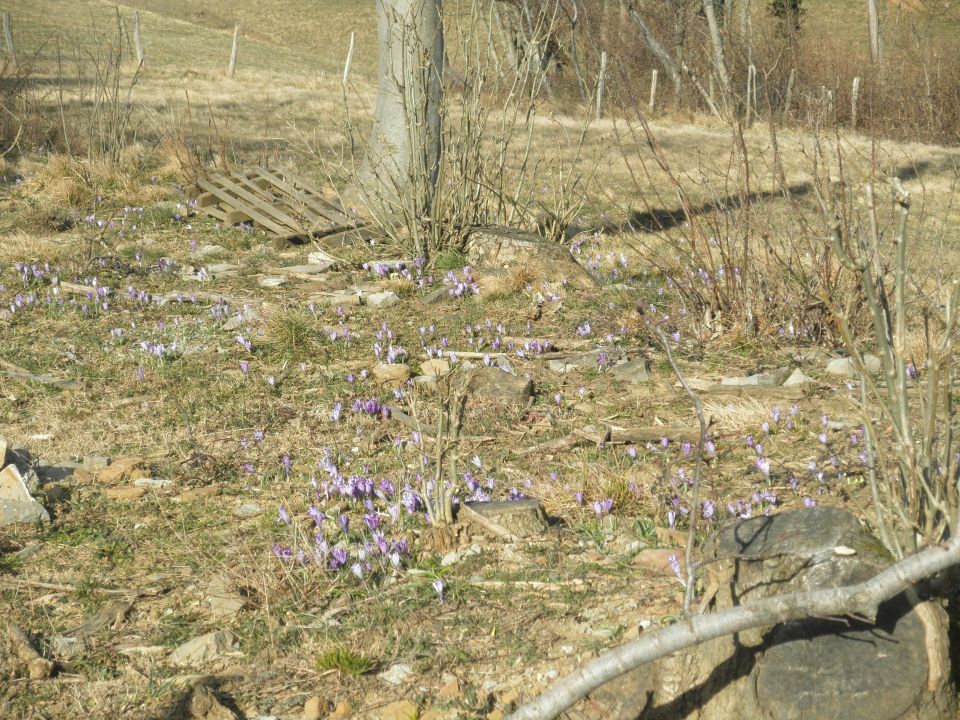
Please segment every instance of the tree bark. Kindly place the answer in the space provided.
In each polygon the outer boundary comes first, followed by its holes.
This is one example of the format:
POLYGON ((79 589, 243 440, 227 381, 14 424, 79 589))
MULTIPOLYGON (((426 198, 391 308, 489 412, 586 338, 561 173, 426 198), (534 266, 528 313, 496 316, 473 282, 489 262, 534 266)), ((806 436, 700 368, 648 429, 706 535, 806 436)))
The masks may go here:
POLYGON ((441 15, 441 0, 376 0, 379 47, 378 91, 368 154, 360 171, 360 190, 368 207, 382 218, 401 215, 407 218, 422 218, 429 213, 436 183, 441 153, 441 109, 444 42, 441 15))
POLYGON ((558 681, 547 691, 509 716, 508 720, 551 720, 605 683, 640 666, 713 639, 749 630, 812 617, 831 617, 854 616, 863 619, 874 619, 880 604, 896 596, 914 584, 960 563, 960 534, 944 545, 931 547, 901 561, 865 582, 843 587, 777 596, 735 607, 710 615, 698 615, 614 649, 558 681))
POLYGON ((730 110, 732 101, 731 85, 726 63, 721 32, 715 13, 714 0, 703 0, 702 6, 707 20, 712 45, 714 66, 722 88, 725 106, 730 110))
POLYGON ((871 60, 875 65, 881 62, 881 49, 879 29, 879 15, 876 0, 867 0, 869 38, 870 42, 871 60))

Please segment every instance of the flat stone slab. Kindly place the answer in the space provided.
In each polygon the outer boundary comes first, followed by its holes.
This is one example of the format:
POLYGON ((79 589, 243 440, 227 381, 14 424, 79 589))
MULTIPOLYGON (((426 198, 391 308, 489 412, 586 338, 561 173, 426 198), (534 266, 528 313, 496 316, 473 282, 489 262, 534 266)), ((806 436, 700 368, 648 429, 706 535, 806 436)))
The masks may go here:
POLYGON ((334 268, 334 262, 312 263, 295 265, 280 268, 283 272, 311 275, 315 275, 322 274, 334 268))
POLYGON ((546 516, 539 501, 535 499, 523 499, 521 500, 485 502, 464 502, 463 507, 467 509, 469 517, 473 520, 469 513, 476 514, 480 519, 477 523, 497 534, 494 528, 484 523, 484 521, 504 530, 511 535, 520 538, 543 533, 548 527, 546 516))
POLYGON ((729 386, 756 387, 774 387, 782 385, 790 374, 789 368, 779 368, 779 369, 757 373, 746 376, 724 378, 721 382, 721 385, 729 386))
POLYGON ((533 384, 531 380, 517 376, 493 366, 485 366, 471 371, 466 382, 466 387, 472 402, 478 401, 511 406, 526 405, 533 393, 533 384))
POLYGON ((32 523, 42 521, 49 522, 50 516, 46 509, 32 497, 16 465, 10 464, 0 472, 0 526, 22 523, 32 523))
POLYGON ((219 658, 228 653, 239 650, 239 639, 231 630, 221 630, 191 639, 174 650, 168 658, 169 664, 177 666, 197 666, 219 658))

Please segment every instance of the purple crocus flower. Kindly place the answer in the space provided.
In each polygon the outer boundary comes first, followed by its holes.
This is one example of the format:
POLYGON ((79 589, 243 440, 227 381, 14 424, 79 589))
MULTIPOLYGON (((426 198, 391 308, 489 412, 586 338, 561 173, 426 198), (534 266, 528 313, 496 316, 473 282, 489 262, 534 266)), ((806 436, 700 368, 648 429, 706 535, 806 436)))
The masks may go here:
POLYGON ((440 603, 443 604, 444 602, 444 593, 445 585, 442 579, 438 578, 432 582, 432 586, 438 595, 440 603))
POLYGON ((338 517, 338 523, 341 528, 346 535, 349 529, 350 520, 349 516, 345 513, 341 513, 338 517))

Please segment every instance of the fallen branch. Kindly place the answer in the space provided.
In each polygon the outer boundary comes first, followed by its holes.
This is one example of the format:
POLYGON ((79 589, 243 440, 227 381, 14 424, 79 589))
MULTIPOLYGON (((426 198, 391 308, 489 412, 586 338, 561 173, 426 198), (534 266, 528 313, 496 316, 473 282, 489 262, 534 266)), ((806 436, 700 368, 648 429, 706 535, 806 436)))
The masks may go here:
POLYGON ((695 615, 653 634, 646 635, 606 653, 590 663, 561 679, 539 697, 517 709, 507 720, 551 720, 604 684, 636 668, 684 649, 718 638, 745 631, 813 617, 820 618, 854 616, 862 620, 874 620, 880 604, 896 596, 912 585, 960 563, 960 534, 944 545, 931 547, 901 561, 863 583, 836 588, 777 596, 707 615, 695 615))
POLYGON ((54 663, 42 657, 33 647, 20 627, 14 623, 9 623, 7 627, 7 634, 10 641, 13 646, 14 654, 27 667, 30 680, 44 680, 50 677, 54 668, 54 663))

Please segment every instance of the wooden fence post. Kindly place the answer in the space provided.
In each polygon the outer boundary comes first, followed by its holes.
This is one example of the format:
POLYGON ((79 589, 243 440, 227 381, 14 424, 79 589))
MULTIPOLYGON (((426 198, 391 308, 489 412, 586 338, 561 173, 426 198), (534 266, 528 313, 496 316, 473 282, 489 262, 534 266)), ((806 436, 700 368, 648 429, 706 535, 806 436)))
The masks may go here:
POLYGON ((856 130, 858 123, 858 101, 860 90, 861 78, 856 76, 853 80, 851 99, 851 124, 853 129, 856 130))
POLYGON ((596 119, 600 120, 602 116, 602 110, 603 96, 605 88, 605 79, 607 64, 607 60, 608 56, 606 51, 601 51, 600 68, 598 80, 596 104, 596 119))
POLYGON ((233 78, 235 73, 237 53, 238 49, 240 29, 240 24, 238 21, 235 25, 233 37, 231 53, 228 68, 228 77, 233 78))
POLYGON ((3 13, 3 29, 8 53, 11 65, 16 68, 18 64, 12 32, 11 13, 7 11, 3 13))
POLYGON ((653 69, 651 75, 651 79, 649 101, 648 105, 651 112, 654 110, 657 89, 658 73, 658 69, 653 69))
POLYGON ((133 29, 135 50, 138 64, 142 65, 144 61, 144 53, 142 43, 140 28, 140 19, 138 11, 134 11, 132 22, 133 29))

